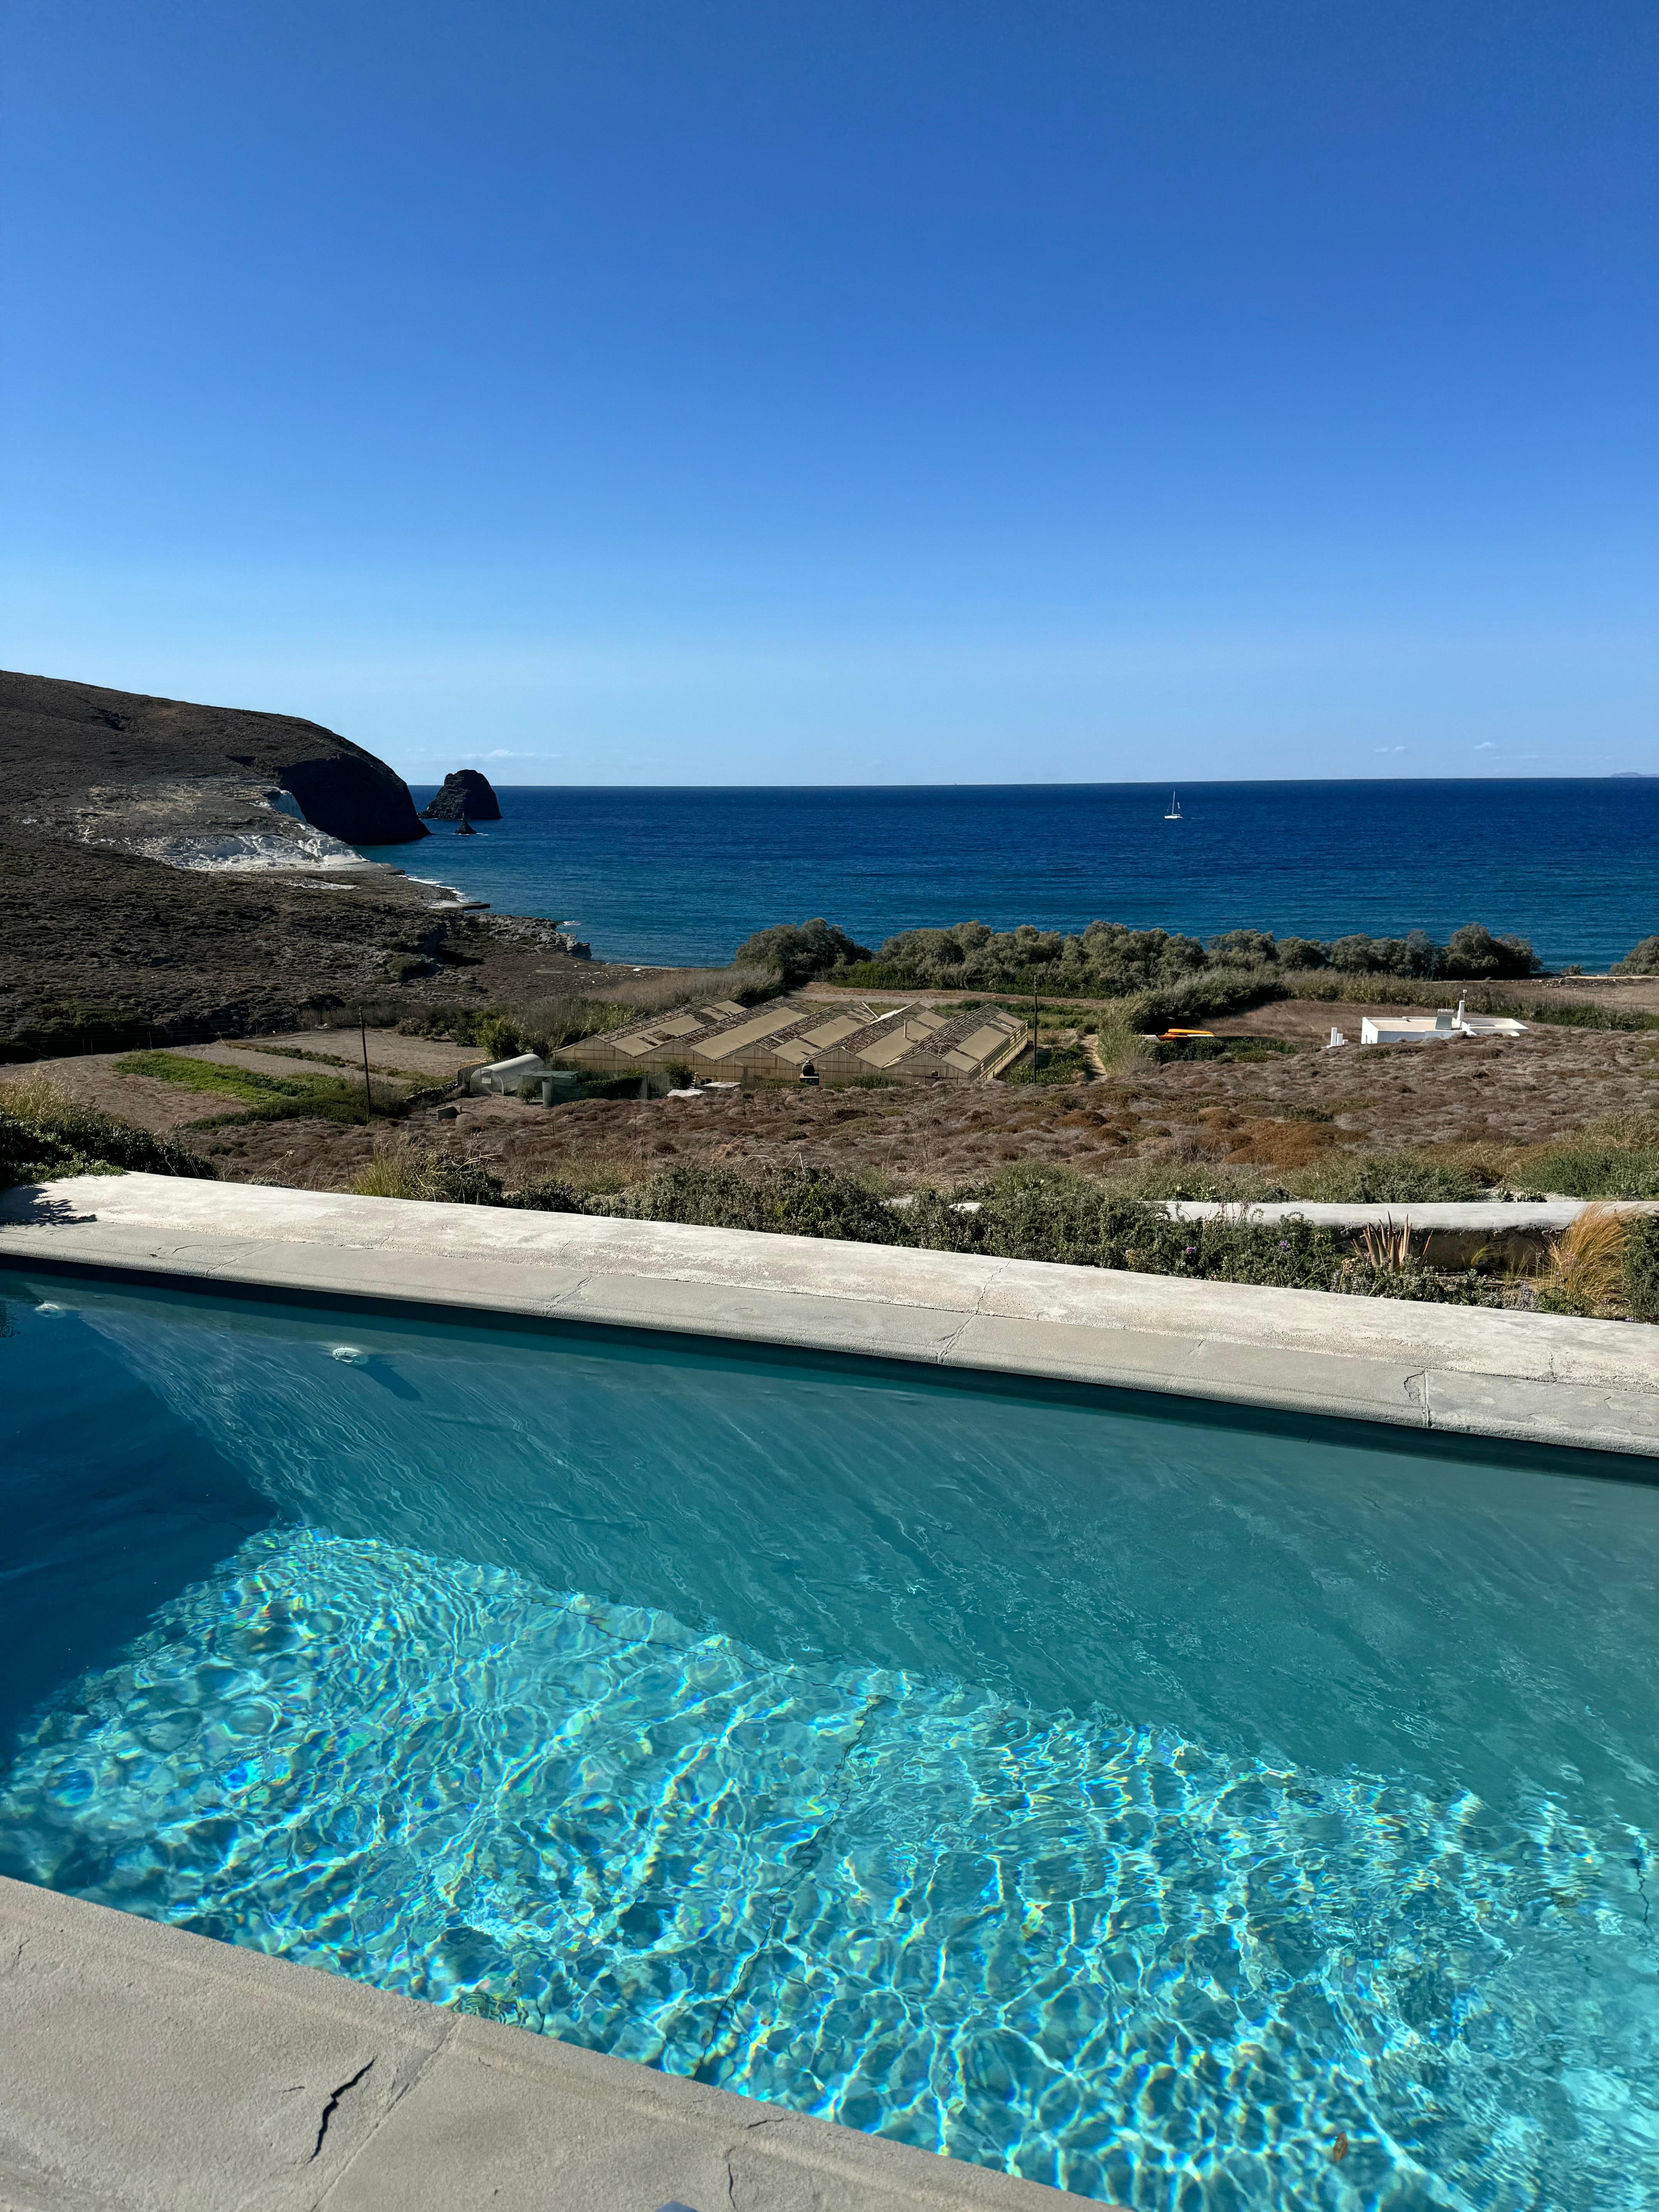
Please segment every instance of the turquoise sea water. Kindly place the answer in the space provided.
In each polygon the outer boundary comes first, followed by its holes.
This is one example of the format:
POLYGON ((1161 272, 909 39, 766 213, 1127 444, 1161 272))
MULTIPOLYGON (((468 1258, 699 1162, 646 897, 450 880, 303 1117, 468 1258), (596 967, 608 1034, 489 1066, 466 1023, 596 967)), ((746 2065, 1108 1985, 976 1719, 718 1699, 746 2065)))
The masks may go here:
POLYGON ((1659 1493, 1624 1462, 1445 1448, 1361 1428, 1252 1421, 1192 1404, 943 1378, 901 1366, 744 1353, 690 1342, 201 1297, 76 1279, 6 1279, 0 1352, 1 1871, 1150 2212, 1431 2207, 1632 2212, 1659 2197, 1659 1929, 1653 1926, 1659 1493))
POLYGON ((1182 823, 1167 823, 1168 787, 1131 785, 742 789, 502 788, 503 819, 463 840, 443 824, 418 846, 378 849, 380 857, 460 886, 501 910, 568 920, 601 957, 643 963, 724 962, 757 927, 823 915, 871 945, 899 929, 978 918, 1003 929, 1024 921, 1073 931, 1097 918, 1206 936, 1241 926, 1326 939, 1355 932, 1385 937, 1425 927, 1439 940, 1468 921, 1529 938, 1547 963, 1601 969, 1659 927, 1659 778, 1237 783, 1184 787, 1182 823))

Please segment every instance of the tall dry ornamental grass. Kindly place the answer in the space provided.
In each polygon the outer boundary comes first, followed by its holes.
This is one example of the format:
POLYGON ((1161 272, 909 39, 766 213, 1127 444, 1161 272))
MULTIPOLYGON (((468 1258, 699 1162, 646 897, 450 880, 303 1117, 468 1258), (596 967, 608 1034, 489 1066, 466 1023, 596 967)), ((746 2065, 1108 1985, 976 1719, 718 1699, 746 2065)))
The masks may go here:
POLYGON ((1631 1218, 1608 1205, 1590 1205, 1549 1245, 1547 1288, 1565 1301, 1591 1312, 1618 1299, 1624 1287, 1626 1257, 1631 1233, 1631 1218))

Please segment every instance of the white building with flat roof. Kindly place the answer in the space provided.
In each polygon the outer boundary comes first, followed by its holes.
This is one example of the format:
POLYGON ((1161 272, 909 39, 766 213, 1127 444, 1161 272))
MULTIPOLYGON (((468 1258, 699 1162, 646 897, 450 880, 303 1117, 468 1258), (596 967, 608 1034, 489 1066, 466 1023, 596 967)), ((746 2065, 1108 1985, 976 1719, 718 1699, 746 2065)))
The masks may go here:
POLYGON ((1395 1014, 1362 1017, 1359 1042, 1364 1046, 1468 1036, 1518 1036, 1525 1032, 1527 1025, 1514 1018, 1468 1015, 1462 1000, 1455 1010, 1439 1009, 1433 1015, 1395 1014))

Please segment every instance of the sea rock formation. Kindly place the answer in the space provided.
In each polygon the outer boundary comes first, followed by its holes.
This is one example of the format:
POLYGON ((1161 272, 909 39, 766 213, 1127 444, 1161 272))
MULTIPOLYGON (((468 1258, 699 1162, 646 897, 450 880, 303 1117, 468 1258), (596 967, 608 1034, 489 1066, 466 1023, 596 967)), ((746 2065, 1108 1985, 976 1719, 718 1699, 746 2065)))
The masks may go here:
POLYGON ((7 764, 7 799, 13 814, 47 830, 188 867, 305 866, 356 860, 349 845, 405 843, 428 836, 404 783, 386 763, 329 729, 294 717, 175 701, 22 673, 0 672, 0 757, 7 764))
POLYGON ((422 811, 423 819, 453 821, 501 819, 500 805, 488 779, 477 770, 460 769, 448 774, 439 793, 422 811))

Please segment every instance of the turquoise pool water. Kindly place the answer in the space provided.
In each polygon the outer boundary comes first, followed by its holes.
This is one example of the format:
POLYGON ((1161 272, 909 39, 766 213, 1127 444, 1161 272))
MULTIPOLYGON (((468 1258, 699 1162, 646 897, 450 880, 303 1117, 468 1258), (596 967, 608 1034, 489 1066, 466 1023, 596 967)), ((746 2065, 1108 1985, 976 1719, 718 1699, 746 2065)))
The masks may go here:
POLYGON ((1624 1463, 1420 1449, 1376 1431, 1247 1421, 1192 1405, 963 1382, 902 1367, 734 1353, 708 1345, 202 1297, 87 1279, 0 1278, 7 1333, 0 1340, 0 1871, 1150 2212, 1307 2207, 1632 2212, 1659 2199, 1659 1928, 1653 1925, 1659 1496, 1624 1463))

